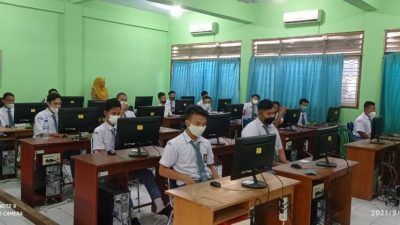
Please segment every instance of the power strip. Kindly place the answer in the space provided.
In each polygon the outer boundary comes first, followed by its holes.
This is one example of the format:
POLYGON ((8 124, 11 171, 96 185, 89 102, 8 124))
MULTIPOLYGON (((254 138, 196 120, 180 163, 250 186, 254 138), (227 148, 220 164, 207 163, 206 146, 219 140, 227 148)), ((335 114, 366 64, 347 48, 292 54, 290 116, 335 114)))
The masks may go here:
POLYGON ((288 201, 288 197, 284 197, 279 199, 279 220, 282 222, 284 222, 288 220, 288 208, 289 206, 288 201))

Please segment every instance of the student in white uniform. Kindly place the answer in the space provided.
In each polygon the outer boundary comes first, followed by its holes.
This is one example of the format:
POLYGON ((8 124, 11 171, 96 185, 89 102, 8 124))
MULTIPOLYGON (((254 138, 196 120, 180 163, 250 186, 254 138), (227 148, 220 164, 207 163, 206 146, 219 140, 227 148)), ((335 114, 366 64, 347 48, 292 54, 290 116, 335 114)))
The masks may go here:
MULTIPOLYGON (((52 88, 48 91, 48 95, 53 94, 51 93, 55 93, 59 94, 58 90, 54 88, 52 88)), ((42 101, 42 102, 46 103, 46 99, 47 100, 45 97, 42 101)))
POLYGON ((354 127, 353 134, 356 140, 367 139, 369 139, 371 135, 371 125, 372 119, 376 116, 375 107, 375 103, 371 101, 366 101, 364 104, 364 112, 359 116, 357 118, 354 123, 354 127))
POLYGON ((159 106, 165 106, 167 100, 166 99, 166 94, 163 92, 159 92, 158 94, 159 106))
POLYGON ((175 91, 170 91, 168 92, 169 98, 166 102, 165 105, 164 116, 172 116, 175 112, 175 98, 176 94, 175 91))
POLYGON ((244 127, 249 123, 255 119, 256 119, 258 114, 258 110, 257 106, 260 99, 260 96, 257 94, 252 94, 251 97, 250 102, 245 103, 244 106, 243 110, 242 123, 243 127, 244 127))
POLYGON ((283 123, 284 119, 284 115, 286 112, 286 108, 283 106, 277 101, 273 101, 273 107, 276 114, 275 119, 275 121, 273 123, 275 127, 279 128, 282 123, 283 123))
POLYGON ((212 111, 212 101, 211 97, 207 96, 206 95, 203 99, 203 102, 201 107, 209 113, 213 112, 212 111))
POLYGON ((283 149, 281 140, 277 128, 272 124, 275 120, 275 116, 276 114, 271 101, 267 99, 263 99, 265 100, 260 101, 258 105, 258 114, 257 118, 248 124, 243 130, 241 136, 244 137, 250 137, 266 135, 276 135, 275 152, 276 150, 275 159, 281 163, 290 163, 286 158, 285 153, 283 149))
POLYGON ((160 161, 160 167, 159 172, 161 176, 177 181, 178 186, 194 184, 194 183, 206 181, 211 179, 215 179, 220 177, 214 165, 214 157, 211 145, 209 141, 201 136, 206 128, 208 114, 202 107, 193 104, 192 106, 188 107, 185 116, 185 121, 187 128, 182 134, 169 141, 166 146, 160 161))
POLYGON ((129 106, 127 100, 127 95, 125 93, 121 92, 117 94, 116 98, 120 101, 122 109, 121 112, 121 117, 124 118, 132 118, 136 117, 134 112, 128 109, 129 106))
MULTIPOLYGON (((96 128, 92 136, 92 153, 95 154, 98 152, 104 151, 109 153, 110 157, 114 157, 115 153, 115 146, 116 124, 120 117, 121 109, 121 105, 119 100, 115 99, 108 99, 105 104, 104 114, 106 118, 105 122, 96 128)), ((155 181, 154 176, 150 170, 145 169, 143 170, 136 171, 132 174, 135 178, 139 178, 144 184, 146 188, 156 207, 156 212, 165 215, 169 215, 167 211, 171 209, 166 208, 161 198, 161 193, 155 181)))
POLYGON ((14 125, 14 108, 15 98, 14 94, 10 93, 11 92, 7 92, 3 94, 3 100, 2 98, 3 105, 4 106, 0 108, 0 120, 1 126, 6 127, 13 127, 14 125))
POLYGON ((309 101, 307 99, 303 98, 299 100, 299 107, 301 108, 301 112, 300 117, 298 123, 299 126, 306 126, 308 123, 307 113, 309 106, 309 101))
POLYGON ((203 107, 204 102, 203 104, 203 102, 205 97, 208 96, 208 92, 204 90, 201 92, 201 100, 199 100, 196 104, 199 106, 203 107))
POLYGON ((43 127, 45 123, 45 121, 47 121, 49 128, 49 135, 55 137, 61 137, 62 135, 58 133, 58 112, 61 107, 62 104, 60 95, 56 93, 53 93, 48 95, 46 99, 47 107, 46 109, 40 112, 35 116, 34 129, 34 137, 39 137, 43 135, 43 127))

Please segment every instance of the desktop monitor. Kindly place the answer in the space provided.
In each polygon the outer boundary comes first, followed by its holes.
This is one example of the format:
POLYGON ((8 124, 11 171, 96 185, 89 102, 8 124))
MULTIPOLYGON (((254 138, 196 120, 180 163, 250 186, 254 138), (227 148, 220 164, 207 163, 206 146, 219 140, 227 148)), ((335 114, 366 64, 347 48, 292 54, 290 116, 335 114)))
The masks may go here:
POLYGON ((160 120, 160 124, 162 124, 162 119, 163 121, 165 107, 163 106, 140 106, 137 111, 136 117, 153 117, 155 116, 160 117, 161 121, 160 120))
POLYGON ((175 100, 175 114, 178 115, 184 115, 186 110, 188 106, 193 105, 193 101, 191 100, 185 99, 187 100, 175 100))
POLYGON ((115 143, 115 149, 118 150, 130 148, 138 148, 138 151, 133 154, 130 154, 130 156, 135 157, 141 157, 148 156, 148 152, 140 150, 142 146, 155 145, 159 146, 159 137, 160 121, 160 117, 154 116, 156 117, 146 117, 126 118, 122 118, 118 119, 117 126, 116 138, 115 143))
POLYGON ((62 108, 82 108, 83 106, 84 101, 84 97, 82 96, 62 96, 61 98, 62 104, 62 108))
POLYGON ((181 96, 181 100, 192 100, 192 104, 194 104, 195 100, 195 96, 181 96))
POLYGON ((231 104, 231 101, 233 100, 229 99, 218 99, 217 106, 217 111, 222 112, 224 112, 225 108, 225 107, 227 104, 231 104))
POLYGON ((284 120, 282 125, 281 126, 281 127, 285 127, 287 131, 288 130, 293 131, 293 126, 297 125, 300 117, 301 111, 301 109, 287 109, 285 114, 284 116, 284 120))
POLYGON ((254 188, 259 189, 267 187, 267 184, 263 182, 257 180, 256 175, 267 168, 268 169, 272 169, 273 160, 275 152, 275 147, 276 135, 272 135, 270 136, 261 136, 241 138, 237 139, 235 143, 233 159, 232 165, 231 180, 236 180, 244 177, 251 176, 253 177, 253 180, 247 180, 242 182, 242 186, 249 188, 254 188))
POLYGON ((381 117, 377 117, 372 119, 371 128, 371 134, 370 139, 371 139, 370 143, 373 144, 385 144, 385 143, 380 141, 380 136, 382 136, 384 127, 384 119, 381 117), (373 139, 376 139, 376 141, 373 141, 373 139))
POLYGON ((101 119, 105 117, 104 113, 105 107, 105 102, 107 101, 97 100, 88 100, 88 108, 95 108, 97 109, 98 117, 99 121, 101 121, 101 119))
POLYGON ((231 115, 231 119, 233 120, 238 119, 242 119, 244 104, 228 104, 226 105, 225 106, 225 110, 223 111, 230 113, 231 115))
POLYGON ((143 106, 152 106, 153 98, 153 96, 136 96, 135 99, 134 109, 138 109, 138 107, 143 106))
POLYGON ((341 107, 329 107, 327 117, 327 123, 335 125, 338 124, 340 117, 341 107))
POLYGON ((316 148, 315 148, 317 155, 313 155, 318 159, 323 158, 325 158, 325 161, 319 162, 317 164, 318 166, 325 167, 336 167, 336 163, 329 162, 328 157, 330 155, 337 155, 337 150, 339 146, 339 139, 338 128, 336 125, 335 127, 321 128, 316 131, 316 148))
POLYGON ((215 138, 217 139, 217 143, 211 143, 215 145, 216 145, 220 144, 219 139, 219 137, 225 137, 229 136, 230 130, 230 124, 231 114, 229 113, 224 113, 222 114, 210 114, 208 118, 205 132, 203 133, 203 137, 207 138, 208 139, 215 138))
POLYGON ((58 115, 58 133, 63 134, 77 134, 76 139, 81 139, 82 137, 81 132, 87 132, 92 133, 98 125, 98 108, 60 108, 58 115))
POLYGON ((33 124, 36 114, 46 109, 48 104, 44 103, 15 103, 14 119, 14 123, 18 124, 19 123, 29 123, 33 124))

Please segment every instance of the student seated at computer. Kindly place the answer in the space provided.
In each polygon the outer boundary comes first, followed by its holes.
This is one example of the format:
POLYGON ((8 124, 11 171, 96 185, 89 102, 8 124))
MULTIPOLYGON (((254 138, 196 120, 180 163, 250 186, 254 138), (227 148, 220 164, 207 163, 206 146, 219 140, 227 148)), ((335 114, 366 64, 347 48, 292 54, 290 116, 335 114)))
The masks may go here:
MULTIPOLYGON (((59 94, 58 90, 54 88, 51 88, 48 92, 48 94, 47 95, 49 95, 53 93, 55 93, 59 94)), ((47 96, 42 100, 43 103, 46 103, 47 97, 47 96)))
POLYGON ((169 91, 168 94, 169 98, 166 102, 165 105, 164 116, 172 116, 175 112, 175 98, 176 94, 175 91, 169 91))
POLYGON ((203 103, 202 103, 201 107, 209 113, 213 112, 212 111, 212 101, 211 97, 207 96, 206 95, 203 99, 203 103))
POLYGON ((3 107, 0 108, 0 120, 1 126, 6 127, 13 127, 14 125, 14 108, 15 98, 14 94, 10 92, 7 92, 3 94, 2 103, 3 101, 3 107))
POLYGON ((283 106, 277 101, 273 101, 273 106, 275 113, 275 121, 273 122, 274 126, 278 128, 283 123, 284 119, 284 115, 286 111, 286 108, 283 106))
POLYGON ((257 94, 252 94, 251 97, 250 101, 244 104, 242 120, 242 123, 243 127, 244 127, 252 121, 257 118, 258 110, 257 106, 260 99, 260 96, 257 94))
POLYGON ((127 100, 127 95, 125 93, 121 92, 117 94, 116 98, 120 101, 122 110, 121 111, 121 117, 124 118, 132 118, 136 117, 135 113, 127 108, 129 108, 129 106, 127 100))
POLYGON ((159 106, 165 106, 167 100, 166 99, 166 94, 163 92, 159 92, 158 94, 159 106))
POLYGON ((375 107, 375 103, 371 101, 366 101, 364 104, 364 110, 362 114, 355 119, 354 126, 353 135, 355 140, 368 139, 370 138, 371 134, 371 125, 372 119, 376 116, 375 107))
POLYGON ((206 181, 211 179, 215 179, 220 177, 214 165, 214 157, 210 141, 202 137, 202 135, 206 128, 208 113, 202 108, 196 105, 192 105, 187 108, 185 115, 185 122, 187 129, 181 134, 168 142, 166 146, 160 161, 160 167, 159 172, 161 176, 177 181, 178 186, 194 184, 194 183, 206 181))
POLYGON ((276 135, 276 141, 275 146, 276 154, 274 154, 274 161, 282 163, 286 163, 290 162, 286 158, 285 153, 283 149, 281 140, 277 129, 274 125, 275 117, 276 114, 273 105, 272 101, 268 100, 269 99, 264 99, 258 103, 258 114, 257 118, 248 124, 243 130, 241 134, 242 137, 249 137, 267 135, 276 135))
POLYGON ((203 102, 205 97, 208 96, 208 92, 204 90, 201 92, 201 100, 200 100, 195 104, 202 107, 203 107, 204 102, 203 102))
POLYGON ((298 123, 299 126, 306 126, 308 124, 307 113, 309 106, 309 101, 305 98, 301 98, 299 102, 299 107, 301 108, 301 112, 300 117, 298 123))
MULTIPOLYGON (((115 153, 115 147, 116 123, 120 117, 121 109, 121 105, 119 101, 114 98, 106 101, 105 106, 104 114, 106 118, 105 122, 96 128, 92 136, 92 153, 96 153, 102 151, 110 152, 115 153)), ((136 171, 132 174, 135 178, 139 178, 144 184, 156 207, 156 212, 164 215, 168 214, 167 210, 161 198, 161 193, 155 181, 153 173, 147 169, 136 171)))
POLYGON ((56 93, 52 93, 48 95, 46 99, 47 107, 46 109, 40 112, 35 116, 34 129, 34 137, 39 137, 43 135, 44 131, 44 125, 47 120, 48 130, 50 136, 59 137, 64 136, 60 134, 58 134, 58 112, 61 107, 62 103, 60 95, 56 93))

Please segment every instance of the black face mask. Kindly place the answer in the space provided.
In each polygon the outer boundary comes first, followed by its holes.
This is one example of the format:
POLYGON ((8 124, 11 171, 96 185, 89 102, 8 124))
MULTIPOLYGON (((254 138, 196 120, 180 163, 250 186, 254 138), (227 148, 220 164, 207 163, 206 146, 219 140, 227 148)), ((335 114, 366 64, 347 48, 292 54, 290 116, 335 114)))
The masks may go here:
POLYGON ((275 117, 270 117, 272 118, 265 118, 264 120, 264 124, 268 126, 269 125, 273 123, 275 119, 275 117))

